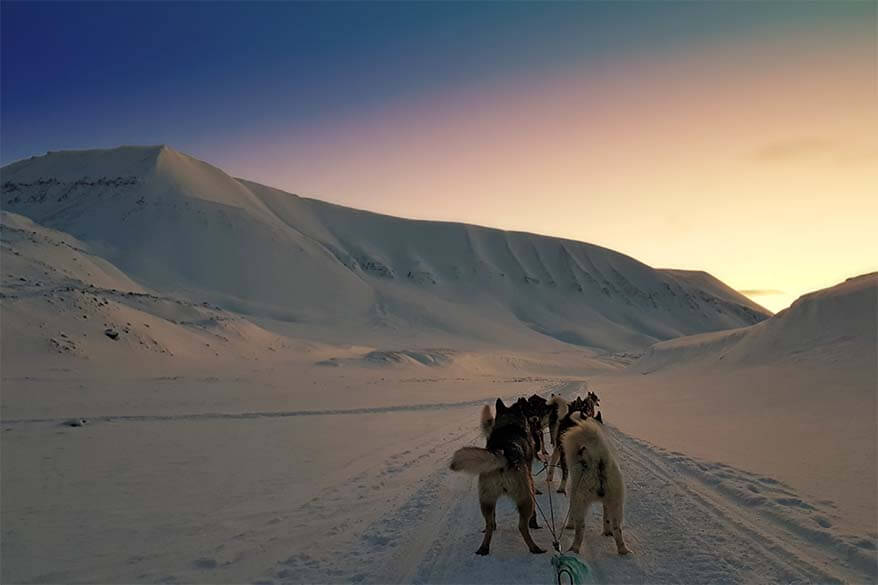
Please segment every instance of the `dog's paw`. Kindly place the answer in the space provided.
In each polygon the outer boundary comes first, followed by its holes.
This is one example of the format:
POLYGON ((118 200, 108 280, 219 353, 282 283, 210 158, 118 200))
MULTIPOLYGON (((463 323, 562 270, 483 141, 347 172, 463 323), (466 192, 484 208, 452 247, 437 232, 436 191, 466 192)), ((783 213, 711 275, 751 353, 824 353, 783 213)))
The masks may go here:
POLYGON ((626 547, 623 546, 622 548, 618 549, 617 553, 621 556, 627 555, 632 553, 632 551, 626 547))
POLYGON ((571 530, 575 529, 575 525, 571 524, 569 524, 565 526, 565 529, 570 530, 571 530))
POLYGON ((566 495, 566 489, 562 488, 558 488, 555 493, 564 494, 566 495))
POLYGON ((489 554, 489 548, 483 546, 476 550, 475 553, 476 555, 485 556, 489 554))
POLYGON ((571 552, 577 554, 579 554, 579 548, 578 548, 571 546, 568 550, 567 552, 571 552))
POLYGON ((538 547, 530 548, 530 552, 533 554, 542 554, 546 552, 546 550, 538 547))
POLYGON ((541 495, 544 493, 541 490, 537 489, 535 489, 535 494, 537 495, 541 495))
POLYGON ((611 537, 613 536, 613 532, 611 530, 609 531, 604 531, 602 534, 602 536, 607 537, 611 537))

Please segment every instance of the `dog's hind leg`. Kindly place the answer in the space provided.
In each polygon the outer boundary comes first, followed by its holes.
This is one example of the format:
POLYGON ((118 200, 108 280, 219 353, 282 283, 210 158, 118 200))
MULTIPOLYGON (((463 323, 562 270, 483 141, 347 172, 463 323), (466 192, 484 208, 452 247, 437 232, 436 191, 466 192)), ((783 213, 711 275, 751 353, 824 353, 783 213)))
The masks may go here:
POLYGON ((615 517, 611 520, 612 526, 612 532, 617 548, 618 555, 625 555, 631 552, 625 544, 622 535, 620 519, 615 517))
POLYGON ((585 514, 587 507, 580 494, 573 493, 570 502, 570 509, 569 516, 575 530, 573 542, 568 550, 579 554, 584 535, 585 514))
POLYGON ((535 554, 546 553, 545 549, 538 547, 532 538, 529 529, 529 522, 535 513, 535 503, 532 494, 528 494, 525 498, 517 502, 517 506, 519 514, 519 530, 523 538, 531 553, 535 554))
POLYGON ((608 507, 606 501, 603 504, 603 531, 602 535, 608 537, 614 535, 613 532, 609 516, 608 507))
POLYGON ((491 502, 481 501, 480 504, 482 514, 485 520, 485 525, 483 541, 475 553, 475 554, 484 556, 489 554, 491 539, 496 526, 495 514, 496 506, 496 502, 491 502))
MULTIPOLYGON (((575 529, 576 525, 577 511, 580 509, 582 496, 577 489, 574 489, 569 496, 569 510, 567 523, 564 529, 575 529)), ((583 473, 580 467, 576 466, 572 471, 570 475, 570 480, 577 488, 580 485, 583 473)), ((579 515, 584 516, 588 509, 586 505, 586 509, 579 512, 579 515)))
MULTIPOLYGON (((493 530, 497 530, 496 517, 496 506, 492 517, 492 521, 491 523, 493 530)), ((484 529, 480 532, 484 533, 487 529, 484 529)))
POLYGON ((566 494, 566 487, 568 476, 568 469, 565 454, 561 453, 560 461, 560 465, 562 470, 562 478, 556 493, 566 494))
POLYGON ((547 471, 547 478, 548 482, 552 482, 554 474, 554 469, 558 464, 560 459, 561 454, 560 447, 556 446, 552 453, 551 457, 547 471))
POLYGON ((624 503, 619 498, 607 502, 605 510, 609 513, 609 519, 611 531, 617 547, 617 551, 619 555, 625 555, 631 552, 627 547, 623 539, 621 528, 621 524, 624 516, 623 509, 624 503))
MULTIPOLYGON (((535 502, 535 494, 542 493, 536 490, 532 474, 530 469, 528 469, 528 481, 530 490, 533 495, 532 497, 535 502)), ((529 524, 529 528, 535 529, 539 529, 542 527, 538 524, 536 514, 536 509, 534 505, 534 510, 530 519, 529 524)))

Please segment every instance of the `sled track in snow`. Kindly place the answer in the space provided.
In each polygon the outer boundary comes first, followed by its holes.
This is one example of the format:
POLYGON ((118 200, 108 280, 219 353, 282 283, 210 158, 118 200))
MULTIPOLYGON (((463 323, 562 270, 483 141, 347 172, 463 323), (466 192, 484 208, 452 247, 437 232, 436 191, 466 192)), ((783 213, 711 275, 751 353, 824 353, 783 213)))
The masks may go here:
MULTIPOLYGON (((624 557, 617 556, 612 540, 601 536, 600 506, 593 506, 586 520, 586 537, 581 554, 599 583, 876 583, 878 575, 874 549, 855 537, 835 533, 822 527, 831 511, 801 500, 793 490, 779 481, 717 463, 697 460, 679 453, 669 452, 609 428, 627 483, 625 537, 634 554, 624 557)), ((549 554, 529 555, 516 528, 517 515, 511 502, 502 499, 498 504, 498 529, 488 558, 472 554, 480 541, 483 522, 479 511, 475 479, 436 468, 420 482, 409 503, 397 510, 403 516, 411 505, 429 511, 420 523, 410 524, 398 547, 365 573, 367 582, 465 583, 546 583, 552 580, 549 554)), ((552 491, 556 522, 560 523, 567 511, 567 498, 552 491)), ((550 534, 545 527, 531 532, 539 545, 550 550, 550 534)), ((537 478, 540 505, 548 511, 548 497, 544 475, 537 478)), ((572 539, 571 531, 565 529, 561 547, 568 547, 572 539)), ((396 522, 393 514, 383 522, 396 522)))

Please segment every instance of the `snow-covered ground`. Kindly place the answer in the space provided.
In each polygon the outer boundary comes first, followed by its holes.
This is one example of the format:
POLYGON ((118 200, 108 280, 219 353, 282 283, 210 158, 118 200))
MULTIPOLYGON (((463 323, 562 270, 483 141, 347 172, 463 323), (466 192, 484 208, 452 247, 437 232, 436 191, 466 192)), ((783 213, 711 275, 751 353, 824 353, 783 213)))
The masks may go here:
MULTIPOLYGON (((184 411, 164 414, 91 418, 84 427, 63 426, 68 418, 88 415, 85 406, 49 421, 5 421, 3 428, 3 582, 336 582, 549 583, 552 577, 548 555, 529 555, 515 527, 516 513, 508 500, 498 508, 499 529, 489 558, 474 556, 483 526, 473 479, 447 470, 448 457, 457 447, 478 442, 478 409, 493 396, 555 391, 573 395, 585 386, 579 381, 452 380, 434 379, 405 382, 385 376, 384 384, 410 394, 417 384, 453 399, 483 397, 440 404, 430 401, 373 407, 236 412, 184 411)), ((589 562, 599 583, 631 583, 875 582, 875 532, 845 532, 834 525, 839 512, 836 502, 810 498, 771 474, 763 474, 665 449, 612 428, 610 433, 627 482, 626 537, 635 554, 618 558, 611 541, 600 536, 596 506, 581 557, 589 562)), ((181 378, 164 384, 208 395, 214 383, 181 378)), ((566 513, 566 499, 552 492, 556 516, 566 513)), ((548 516, 548 494, 542 473, 540 504, 548 516)), ((534 536, 546 548, 552 541, 545 527, 534 536)), ((613 398, 604 398, 604 412, 616 413, 613 398)))
MULTIPOLYGON (((474 556, 483 529, 473 478, 448 471, 449 456, 460 446, 480 443, 478 410, 498 397, 596 391, 627 485, 625 533, 633 554, 622 558, 600 533, 596 508, 582 553, 600 583, 878 583, 878 514, 876 428, 878 274, 865 275, 804 297, 774 317, 706 273, 649 268, 633 259, 587 244, 455 224, 413 222, 332 206, 229 177, 213 167, 164 147, 52 154, 4 167, 0 268, 0 582, 547 583, 553 579, 549 555, 529 555, 517 531, 511 502, 501 503, 490 557, 474 556)), ((542 473, 540 505, 563 517, 567 500, 546 489, 542 473)), ((534 537, 545 548, 552 542, 545 526, 534 537)))

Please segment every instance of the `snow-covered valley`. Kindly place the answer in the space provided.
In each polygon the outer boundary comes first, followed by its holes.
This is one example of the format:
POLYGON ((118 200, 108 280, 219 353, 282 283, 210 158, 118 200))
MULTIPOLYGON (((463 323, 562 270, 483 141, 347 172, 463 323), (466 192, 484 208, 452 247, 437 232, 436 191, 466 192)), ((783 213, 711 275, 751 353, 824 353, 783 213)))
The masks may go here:
MULTIPOLYGON (((865 583, 878 581, 878 495, 876 491, 876 343, 878 274, 864 275, 805 297, 775 316, 705 273, 654 269, 626 256, 590 244, 458 224, 405 220, 339 207, 238 179, 166 147, 128 147, 109 151, 70 151, 26 160, 3 168, 0 315, 3 582, 500 583, 553 582, 549 555, 530 555, 518 536, 512 502, 501 503, 491 556, 474 556, 482 527, 474 479, 448 470, 450 454, 460 446, 480 444, 479 409, 499 397, 597 392, 627 486, 625 528, 634 554, 619 558, 593 510, 582 555, 600 583, 865 583)), ((566 513, 566 498, 547 489, 541 474, 539 504, 566 513)), ((534 531, 538 544, 549 547, 546 528, 534 531)))

